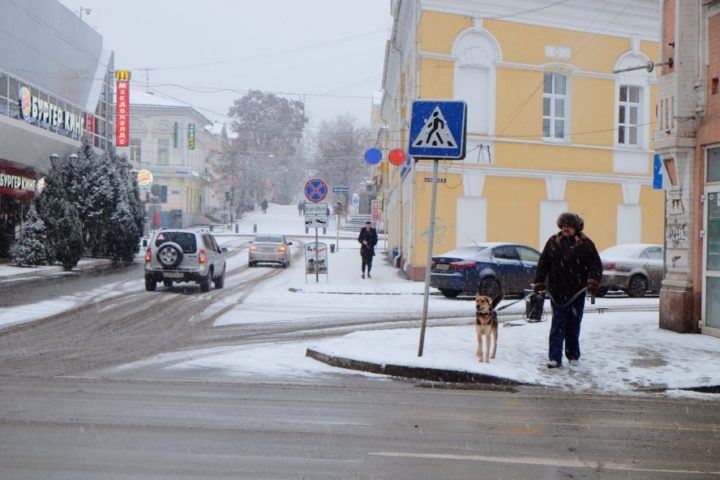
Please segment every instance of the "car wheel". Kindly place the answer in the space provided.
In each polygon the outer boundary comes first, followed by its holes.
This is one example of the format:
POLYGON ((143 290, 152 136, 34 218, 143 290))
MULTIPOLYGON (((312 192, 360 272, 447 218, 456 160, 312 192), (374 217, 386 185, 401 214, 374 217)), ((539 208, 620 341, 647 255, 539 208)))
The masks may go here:
POLYGON ((458 290, 440 289, 441 294, 447 298, 455 298, 460 294, 460 290, 458 290))
POLYGON ((168 269, 176 267, 181 263, 183 256, 183 252, 179 245, 172 243, 168 243, 161 245, 157 252, 156 258, 163 267, 168 269))
POLYGON ((155 279, 146 278, 145 281, 145 286, 147 291, 155 291, 157 283, 155 279))
POLYGON ((251 268, 255 267, 256 263, 251 261, 249 262, 248 263, 248 267, 251 268))
POLYGON ((173 283, 173 281, 171 280, 164 280, 163 283, 165 287, 172 287, 173 283))
POLYGON ((219 278, 214 279, 214 284, 216 289, 222 289, 224 286, 225 270, 223 270, 223 272, 219 278))
POLYGON ((489 297, 493 299, 497 298, 500 295, 501 291, 500 285, 496 279, 487 277, 482 280, 479 285, 478 289, 478 293, 489 297))
POLYGON ((201 291, 204 292, 208 292, 210 289, 210 284, 212 276, 212 269, 208 274, 207 276, 201 278, 199 282, 201 291))
POLYGON ((644 296, 647 291, 648 285, 647 279, 643 276, 638 274, 631 277, 627 289, 627 294, 631 297, 640 297, 644 296))
POLYGON ((597 297, 605 297, 609 290, 608 287, 600 287, 597 291, 595 295, 597 297))

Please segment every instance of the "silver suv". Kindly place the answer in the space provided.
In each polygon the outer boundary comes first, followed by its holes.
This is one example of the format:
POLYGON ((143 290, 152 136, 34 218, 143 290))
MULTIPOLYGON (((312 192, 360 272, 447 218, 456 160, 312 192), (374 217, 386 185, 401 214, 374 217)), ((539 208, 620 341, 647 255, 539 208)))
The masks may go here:
POLYGON ((145 285, 147 291, 154 291, 158 282, 163 282, 166 287, 172 286, 173 282, 198 282, 203 293, 210 290, 210 281, 214 282, 216 288, 223 288, 226 266, 224 254, 228 249, 219 247, 218 243, 211 233, 204 231, 173 229, 165 229, 159 231, 152 239, 146 250, 145 259, 145 285))

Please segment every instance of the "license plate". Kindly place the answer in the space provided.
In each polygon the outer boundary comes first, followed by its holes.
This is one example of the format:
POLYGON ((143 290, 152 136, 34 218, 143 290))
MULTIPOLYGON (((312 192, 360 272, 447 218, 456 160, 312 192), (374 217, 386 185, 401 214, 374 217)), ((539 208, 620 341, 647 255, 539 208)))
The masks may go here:
POLYGON ((164 278, 183 278, 183 273, 169 272, 163 274, 164 278))
POLYGON ((437 264, 436 266, 436 270, 446 271, 449 270, 449 264, 437 264))

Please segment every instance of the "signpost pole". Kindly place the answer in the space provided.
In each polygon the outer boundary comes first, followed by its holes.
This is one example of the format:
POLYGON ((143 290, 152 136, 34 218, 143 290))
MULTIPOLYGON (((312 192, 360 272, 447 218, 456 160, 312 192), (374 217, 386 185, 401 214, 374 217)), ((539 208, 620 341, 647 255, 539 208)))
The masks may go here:
POLYGON ((439 160, 435 159, 433 163, 432 192, 431 197, 431 204, 430 223, 428 239, 428 250, 426 264, 424 290, 423 311, 421 323, 421 330, 418 351, 418 358, 423 355, 424 340, 426 327, 428 308, 429 290, 431 271, 432 255, 434 239, 436 203, 439 164, 439 160))
POLYGON ((315 269, 316 283, 319 283, 319 244, 318 233, 318 229, 316 226, 315 231, 315 269))

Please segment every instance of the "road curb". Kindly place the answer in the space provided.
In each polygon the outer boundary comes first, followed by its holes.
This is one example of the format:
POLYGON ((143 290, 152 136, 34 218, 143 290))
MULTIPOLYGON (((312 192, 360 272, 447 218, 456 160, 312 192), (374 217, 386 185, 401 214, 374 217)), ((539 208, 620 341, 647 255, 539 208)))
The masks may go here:
POLYGON ((309 348, 306 351, 306 356, 331 366, 398 377, 450 383, 475 383, 508 386, 515 386, 532 385, 516 381, 505 378, 465 371, 406 366, 393 364, 382 364, 358 360, 326 354, 313 349, 309 348))

